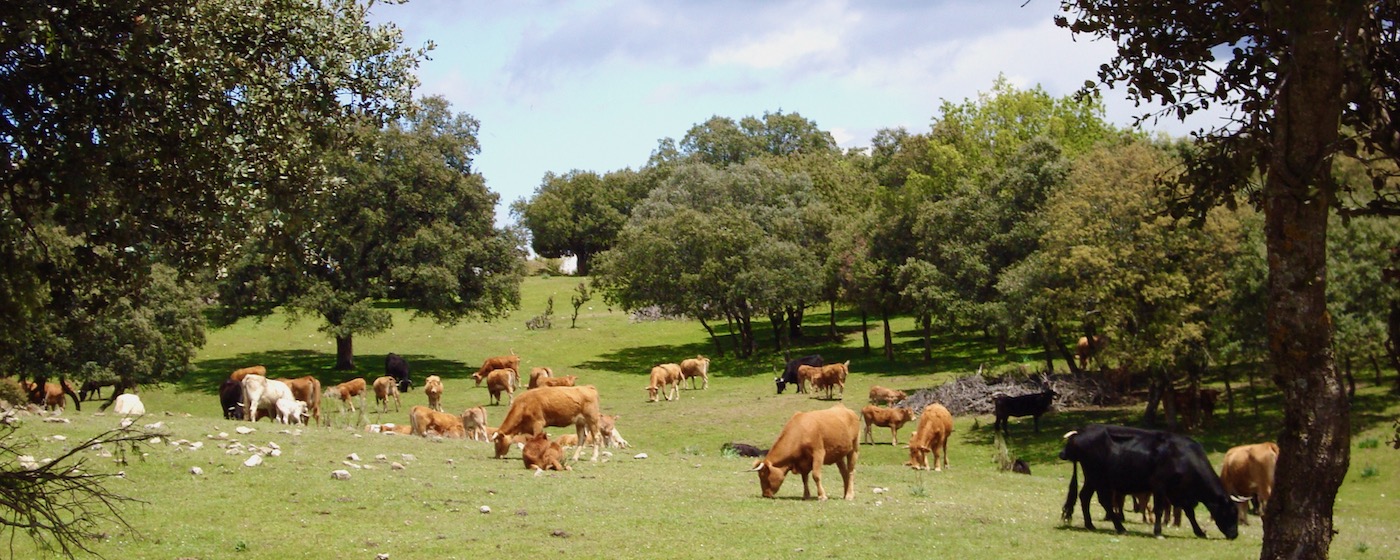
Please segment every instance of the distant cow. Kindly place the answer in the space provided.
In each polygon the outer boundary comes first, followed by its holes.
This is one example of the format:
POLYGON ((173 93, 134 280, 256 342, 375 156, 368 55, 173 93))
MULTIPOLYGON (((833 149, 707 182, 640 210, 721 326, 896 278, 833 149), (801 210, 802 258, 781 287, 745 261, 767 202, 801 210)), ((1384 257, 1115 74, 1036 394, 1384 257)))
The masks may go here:
POLYGON ((144 406, 138 395, 128 393, 126 394, 118 395, 115 399, 113 407, 114 414, 128 416, 141 416, 147 413, 144 406))
POLYGON ((822 356, 814 354, 797 358, 787 362, 783 374, 779 377, 775 378, 776 389, 778 394, 782 394, 788 384, 798 385, 798 392, 804 392, 804 388, 799 384, 798 367, 803 365, 815 367, 821 367, 824 363, 822 356))
POLYGON ((427 397, 429 407, 435 411, 442 412, 441 399, 444 387, 439 376, 435 375, 429 375, 424 382, 424 391, 427 397))
POLYGON ((351 412, 355 412, 357 410, 354 403, 355 398, 359 398, 363 407, 364 392, 366 392, 366 383, 364 378, 355 378, 327 388, 324 393, 325 398, 338 400, 340 404, 340 409, 343 413, 345 405, 348 405, 351 412))
POLYGON ((937 403, 926 405, 920 416, 920 420, 916 431, 910 441, 910 459, 909 464, 912 468, 926 470, 930 469, 929 455, 933 456, 933 469, 938 472, 948 465, 947 446, 954 429, 952 416, 946 407, 937 403))
MULTIPOLYGON (((588 433, 600 434, 600 418, 598 392, 593 385, 574 387, 541 387, 523 392, 521 398, 513 402, 496 433, 491 436, 495 444, 496 458, 503 458, 508 451, 511 437, 521 434, 532 436, 542 432, 546 426, 562 427, 574 424, 579 441, 585 441, 588 433)), ((600 451, 601 438, 595 438, 592 461, 596 461, 600 451)), ((582 447, 575 448, 573 461, 577 461, 582 447)))
POLYGON ((848 374, 849 360, 843 363, 823 365, 820 369, 820 373, 811 379, 814 392, 823 389, 827 390, 827 400, 833 399, 832 389, 836 387, 840 388, 841 398, 844 398, 844 387, 848 374))
POLYGON ((871 404, 892 404, 902 401, 907 398, 907 394, 902 391, 891 389, 876 385, 871 387, 869 394, 869 400, 871 404))
POLYGON ((230 378, 240 382, 248 375, 256 375, 266 377, 267 371, 265 367, 261 365, 256 365, 235 370, 231 373, 230 378))
POLYGON ((390 397, 394 400, 395 412, 400 411, 401 403, 400 392, 398 386, 398 382, 395 378, 386 375, 376 379, 373 384, 373 388, 375 393, 376 403, 381 412, 387 412, 390 397))
POLYGON ((1016 417, 1033 416, 1034 420, 1035 432, 1039 432, 1038 419, 1049 410, 1057 394, 1054 390, 1047 390, 1040 393, 1022 395, 1013 397, 998 393, 992 397, 995 417, 994 430, 999 429, 1005 434, 1009 435, 1008 426, 1008 417, 1016 417))
POLYGON ((245 416, 241 410, 241 406, 243 401, 243 387, 241 382, 231 378, 224 381, 219 390, 220 400, 221 406, 225 419, 232 420, 242 419, 245 416))
POLYGON ((1101 505, 1112 520, 1118 533, 1124 533, 1121 510, 1114 512, 1118 497, 1150 491, 1154 497, 1154 535, 1159 535, 1168 503, 1182 508, 1197 537, 1206 537, 1195 519, 1194 510, 1198 503, 1205 505, 1218 528, 1229 540, 1238 537, 1238 513, 1233 501, 1242 500, 1227 493, 1199 443, 1184 436, 1161 431, 1105 425, 1089 425, 1064 435, 1065 444, 1059 458, 1073 462, 1073 472, 1063 510, 1064 521, 1072 520, 1076 495, 1080 502, 1086 529, 1094 530, 1089 502, 1091 496, 1097 492, 1101 505), (1083 489, 1078 489, 1078 471, 1082 464, 1085 477, 1083 489))
POLYGON ((277 402, 284 399, 294 400, 291 390, 287 384, 281 381, 268 379, 264 376, 258 375, 246 375, 242 380, 244 398, 243 403, 245 410, 246 419, 252 422, 256 422, 259 411, 265 408, 269 411, 268 416, 276 416, 277 402))
POLYGON ((898 445, 897 438, 897 431, 905 424, 913 419, 913 411, 908 408, 886 408, 867 404, 861 411, 864 422, 864 443, 874 443, 873 432, 873 426, 890 427, 892 434, 892 445, 898 445))
POLYGON ((540 378, 537 386, 544 387, 560 387, 575 386, 577 379, 577 375, 567 375, 569 376, 540 378))
POLYGON ((1221 392, 1216 389, 1200 389, 1197 398, 1189 388, 1172 392, 1173 403, 1175 411, 1183 426, 1187 428, 1198 425, 1213 418, 1213 414, 1221 392), (1199 405, 1200 418, 1197 418, 1197 405, 1199 405))
POLYGON ((508 398, 508 404, 513 402, 514 380, 517 377, 516 370, 508 368, 492 370, 485 378, 490 396, 491 404, 498 406, 501 393, 505 393, 508 398))
POLYGON ((600 432, 603 437, 602 445, 611 448, 627 448, 631 446, 621 435, 616 426, 616 422, 621 415, 600 415, 600 432))
POLYGON ((485 408, 481 406, 476 406, 467 409, 461 414, 461 419, 468 438, 479 441, 487 441, 488 436, 487 429, 487 412, 485 408))
POLYGON ((466 438, 466 433, 461 417, 451 414, 435 411, 428 407, 419 405, 410 408, 411 435, 427 436, 433 433, 448 438, 466 438))
POLYGON ((740 443, 726 443, 721 445, 721 453, 731 453, 743 457, 749 457, 754 458, 763 457, 769 451, 766 449, 760 449, 750 444, 740 443))
MULTIPOLYGON (((502 369, 508 369, 518 372, 520 367, 520 358, 516 355, 512 354, 507 356, 500 356, 487 358, 477 372, 472 375, 478 387, 491 371, 502 369)), ((518 380, 512 383, 518 384, 518 380)), ((512 389, 517 387, 513 384, 512 389)))
POLYGON ((708 389, 708 367, 711 359, 701 355, 694 358, 683 360, 680 364, 683 380, 689 380, 692 390, 695 389, 695 379, 698 377, 704 380, 701 389, 708 389))
MULTIPOLYGON (((1225 491, 1233 495, 1256 497, 1258 501, 1261 516, 1271 496, 1279 450, 1277 445, 1272 442, 1261 443, 1234 447, 1227 451, 1222 462, 1220 477, 1225 491)), ((1241 524, 1248 525, 1248 517, 1245 503, 1240 502, 1238 516, 1241 524)))
MULTIPOLYGON (((550 442, 547 433, 540 432, 527 441, 522 450, 522 457, 526 468, 538 471, 549 470, 564 471, 572 468, 562 464, 563 453, 562 446, 557 442, 550 442)), ((578 443, 576 438, 574 443, 578 443)))
POLYGON ((412 386, 408 361, 401 356, 392 352, 386 355, 385 368, 385 375, 395 379, 400 393, 408 391, 412 386))
POLYGON ((664 396, 668 402, 678 397, 682 376, 681 369, 678 364, 669 363, 657 365, 651 369, 650 382, 647 388, 650 402, 657 402, 659 396, 664 396))
POLYGON ((100 379, 83 381, 80 386, 79 395, 79 399, 86 402, 90 397, 93 398, 101 399, 101 389, 105 387, 115 387, 119 384, 120 380, 114 377, 100 379))
POLYGON ((844 490, 843 497, 847 500, 854 500, 854 474, 859 450, 860 420, 855 412, 839 404, 824 410, 795 413, 784 426, 780 434, 764 458, 756 461, 752 470, 758 473, 762 494, 766 498, 772 498, 780 488, 788 472, 796 472, 802 476, 804 487, 804 499, 811 499, 811 494, 808 479, 809 472, 817 488, 819 500, 826 500, 827 496, 821 479, 821 466, 827 464, 835 464, 842 475, 844 490))
POLYGON ((534 367, 531 371, 528 384, 526 389, 532 389, 537 387, 541 378, 553 377, 553 372, 551 368, 547 367, 534 367))
POLYGON ((1088 337, 1080 337, 1077 342, 1076 347, 1076 355, 1078 359, 1080 369, 1087 369, 1089 360, 1103 349, 1106 345, 1108 341, 1107 337, 1102 335, 1095 335, 1091 341, 1088 337))
POLYGON ((798 393, 807 393, 809 389, 813 389, 818 378, 822 376, 823 366, 817 366, 799 365, 797 369, 797 377, 796 381, 798 393))
POLYGON ((279 380, 287 384, 295 400, 303 401, 306 405, 306 413, 319 424, 327 425, 321 414, 321 407, 322 389, 320 381, 313 376, 308 375, 298 378, 289 379, 283 378, 279 380))

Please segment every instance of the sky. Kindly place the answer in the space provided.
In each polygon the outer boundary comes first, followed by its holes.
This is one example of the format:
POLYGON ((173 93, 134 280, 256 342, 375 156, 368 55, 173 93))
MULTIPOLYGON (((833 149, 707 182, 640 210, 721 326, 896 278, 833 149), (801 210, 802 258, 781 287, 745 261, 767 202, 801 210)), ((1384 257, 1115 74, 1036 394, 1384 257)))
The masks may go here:
MULTIPOLYGON (((420 95, 443 95, 455 110, 479 119, 481 151, 474 164, 500 199, 496 214, 499 227, 512 223, 509 204, 532 196, 545 174, 584 170, 600 172, 642 167, 662 138, 680 139, 694 125, 715 116, 740 118, 772 112, 798 113, 832 134, 843 148, 865 147, 879 129, 899 127, 926 133, 943 100, 959 103, 990 90, 999 74, 1019 88, 1041 87, 1053 96, 1069 95, 1096 76, 1096 68, 1112 58, 1112 44, 1076 37, 1053 23, 1060 2, 1048 0, 904 1, 856 0, 798 1, 541 1, 413 0, 405 4, 375 4, 374 22, 392 22, 404 31, 405 46, 418 47, 430 41, 436 45, 419 69, 420 95)), ((1107 119, 1126 128, 1147 109, 1127 100, 1121 87, 1104 90, 1107 119)), ((1206 113, 1192 122, 1150 121, 1144 127, 1180 136, 1220 118, 1206 113)))

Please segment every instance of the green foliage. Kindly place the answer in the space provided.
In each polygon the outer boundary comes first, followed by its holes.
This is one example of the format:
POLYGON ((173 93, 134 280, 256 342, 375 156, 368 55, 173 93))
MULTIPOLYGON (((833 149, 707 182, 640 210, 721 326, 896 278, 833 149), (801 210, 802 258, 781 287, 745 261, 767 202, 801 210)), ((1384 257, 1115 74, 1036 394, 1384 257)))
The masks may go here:
POLYGON ((1374 466, 1368 465, 1362 469, 1360 474, 1361 478, 1365 479, 1370 478, 1374 478, 1380 475, 1379 469, 1374 466))
POLYGON ((574 310, 571 319, 571 328, 576 328, 577 319, 582 306, 593 298, 586 282, 579 282, 575 289, 575 293, 571 297, 571 303, 574 310))
POLYGON ((1370 438, 1359 441, 1356 446, 1361 449, 1376 449, 1379 445, 1379 439, 1375 438, 1370 438))
POLYGON ((552 329, 552 325, 554 310, 554 300, 552 296, 547 299, 546 308, 544 312, 526 321, 526 326, 528 330, 552 329))
POLYGON ((8 403, 13 406, 19 406, 27 402, 27 396, 19 384, 18 380, 8 377, 0 378, 0 400, 8 403))
POLYGON ((645 196, 649 184, 638 173, 630 170, 615 171, 602 176, 593 172, 576 170, 561 176, 548 172, 530 200, 517 200, 511 206, 511 212, 531 234, 531 247, 541 256, 554 258, 577 256, 577 274, 586 276, 591 273, 593 255, 611 247, 636 202, 645 196))

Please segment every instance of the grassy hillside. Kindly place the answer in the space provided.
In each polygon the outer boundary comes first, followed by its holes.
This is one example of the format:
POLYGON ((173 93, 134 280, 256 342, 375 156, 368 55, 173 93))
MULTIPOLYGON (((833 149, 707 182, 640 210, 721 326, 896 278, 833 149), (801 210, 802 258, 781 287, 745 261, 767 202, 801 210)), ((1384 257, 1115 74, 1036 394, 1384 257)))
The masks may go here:
MULTIPOLYGON (((571 330, 569 299, 577 278, 527 279, 522 309, 506 320, 444 327, 397 311, 392 332, 355 339, 358 373, 332 371, 335 344, 310 322, 248 321, 212 333, 198 360, 200 371, 179 383, 141 391, 150 415, 141 423, 162 422, 172 441, 204 442, 200 450, 162 440, 123 466, 93 450, 86 469, 125 471, 112 489, 145 502, 123 510, 140 534, 114 528, 94 549, 113 558, 370 558, 385 552, 392 559, 567 556, 587 558, 779 558, 968 557, 1236 559, 1258 557, 1261 529, 1256 517, 1235 542, 1221 538, 1202 507, 1197 509, 1211 539, 1197 539, 1186 529, 1167 529, 1165 540, 1152 539, 1150 527, 1131 521, 1124 536, 1059 522, 1070 466, 1056 459, 1062 433, 1088 421, 1133 422, 1139 408, 1059 411, 1043 419, 1041 433, 1032 433, 1029 419, 1012 421, 1011 452, 1030 461, 1031 476, 998 472, 992 460, 991 417, 957 417, 947 472, 920 473, 902 466, 908 451, 888 444, 888 430, 875 432, 880 444, 862 446, 856 477, 856 501, 801 501, 801 479, 790 476, 776 500, 762 500, 750 460, 721 456, 719 445, 733 440, 767 447, 792 412, 832 406, 832 402, 794 394, 774 395, 772 380, 778 359, 769 348, 750 361, 719 355, 698 323, 671 321, 635 323, 597 298, 588 304, 571 330), (573 471, 533 476, 513 451, 508 460, 494 460, 488 444, 366 434, 364 423, 407 420, 407 407, 427 403, 420 389, 405 395, 405 411, 334 416, 335 427, 294 429, 259 421, 253 434, 239 436, 219 412, 217 385, 236 367, 264 363, 273 376, 317 375, 324 383, 382 375, 384 354, 393 351, 408 357, 416 380, 433 373, 445 379, 444 405, 450 412, 489 402, 469 377, 483 358, 515 351, 525 368, 548 365, 598 387, 605 412, 620 414, 619 430, 634 445, 597 463, 575 462, 573 471), (698 355, 712 356, 710 389, 683 391, 678 402, 646 403, 647 375, 652 364, 698 355), (245 455, 225 452, 230 441, 282 450, 258 467, 243 467, 245 455), (527 331, 524 320, 540 313, 551 294, 555 300, 555 328, 527 331), (332 480, 330 471, 345 468, 353 473, 349 481, 332 480)), ((1395 399, 1364 382, 1356 401, 1353 467, 1337 503, 1333 558, 1400 558, 1399 453, 1383 444, 1400 409, 1395 399)), ((802 351, 852 363, 844 404, 858 410, 873 383, 913 391, 973 372, 980 362, 994 367, 1041 360, 1032 350, 1001 356, 981 340, 941 339, 933 364, 921 364, 911 321, 897 322, 899 357, 894 364, 862 352, 858 317, 839 316, 840 342, 812 336, 802 351)), ((95 403, 65 414, 73 423, 52 425, 30 417, 18 434, 33 440, 35 457, 48 457, 117 423, 117 417, 94 415, 95 403)), ((1254 418, 1242 404, 1235 419, 1222 411, 1210 431, 1198 435, 1216 465, 1228 446, 1270 438, 1280 423, 1265 394, 1265 414, 1254 418)), ((809 335, 824 332, 828 315, 814 311, 807 316, 809 335)), ((840 475, 831 466, 824 470, 827 490, 840 496, 840 475)), ((40 557, 23 538, 15 540, 14 558, 40 557)), ((487 406, 490 424, 499 423, 507 407, 487 406)), ((874 324, 869 336, 878 346, 881 335, 874 324)), ((903 443, 914 427, 899 432, 903 443)))

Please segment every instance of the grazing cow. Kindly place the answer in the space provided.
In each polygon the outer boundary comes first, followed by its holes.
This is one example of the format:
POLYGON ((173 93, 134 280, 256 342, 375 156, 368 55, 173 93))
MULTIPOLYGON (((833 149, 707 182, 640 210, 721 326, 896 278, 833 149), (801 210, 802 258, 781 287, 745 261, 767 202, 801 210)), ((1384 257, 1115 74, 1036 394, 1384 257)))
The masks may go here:
POLYGON ((120 380, 116 378, 106 378, 98 380, 88 380, 81 383, 79 393, 79 400, 86 401, 91 397, 101 399, 101 389, 104 387, 115 387, 119 384, 120 380))
POLYGON ((1059 457, 1074 464, 1063 513, 1066 523, 1072 520, 1076 495, 1080 501, 1086 529, 1094 530, 1089 503, 1090 497, 1097 492, 1101 506, 1112 520, 1118 534, 1125 533, 1121 511, 1115 512, 1116 503, 1121 496, 1150 491, 1154 497, 1154 535, 1159 535, 1167 504, 1181 507, 1197 536, 1206 537, 1195 519, 1194 510, 1198 503, 1205 505, 1220 531, 1230 540, 1238 536, 1238 513, 1232 500, 1239 501, 1225 491, 1220 479, 1211 466, 1200 444, 1184 436, 1161 431, 1106 425, 1089 425, 1064 435, 1065 443, 1059 457), (1078 489, 1078 471, 1082 464, 1085 477, 1083 489, 1078 489))
POLYGON ((126 416, 143 416, 146 412, 144 405, 138 395, 128 393, 117 396, 114 402, 113 407, 114 414, 126 416))
POLYGON ((1199 403, 1200 420, 1205 421, 1213 419, 1213 413, 1221 392, 1216 389, 1200 389, 1198 396, 1189 389, 1173 391, 1172 396, 1175 411, 1183 426, 1189 428, 1204 422, 1199 422, 1196 414, 1199 403))
POLYGON ((385 370, 385 375, 393 378, 396 382, 399 393, 408 391, 412 386, 409 370, 409 365, 404 357, 392 352, 386 355, 385 370))
POLYGON ((1077 342, 1076 347, 1076 355, 1078 359, 1080 369, 1087 369, 1089 360, 1103 349, 1106 345, 1108 341, 1107 337, 1103 335, 1095 335, 1091 341, 1088 337, 1080 337, 1077 342))
POLYGON ((1008 417, 1016 417, 1033 416, 1034 420, 1035 432, 1038 433, 1039 429, 1038 424, 1040 416, 1048 411, 1058 393, 1052 390, 1047 390, 1040 393, 1029 394, 1012 397, 999 393, 992 397, 995 417, 994 429, 999 429, 1005 434, 1009 435, 1008 426, 1008 417))
POLYGON ((431 433, 450 438, 466 438, 466 431, 459 416, 432 410, 428 407, 419 405, 410 408, 410 416, 411 434, 426 437, 431 433))
POLYGON ((546 433, 540 432, 527 441, 522 450, 522 457, 526 468, 538 471, 549 470, 564 471, 572 468, 562 464, 563 450, 560 442, 550 442, 546 433))
POLYGON ((844 387, 848 374, 849 361, 842 363, 825 365, 820 368, 820 373, 811 379, 814 392, 823 389, 827 390, 827 400, 833 399, 832 389, 839 386, 840 390, 841 398, 844 398, 844 387))
POLYGON ((871 404, 893 404, 901 401, 907 398, 907 394, 902 391, 891 389, 876 385, 871 387, 869 394, 869 400, 871 404))
POLYGON ((541 378, 553 377, 553 372, 551 368, 547 367, 532 367, 527 389, 532 389, 537 387, 541 378))
POLYGON ((506 393, 508 397, 508 404, 513 402, 514 383, 512 381, 516 376, 516 369, 497 369, 489 373, 486 378, 488 391, 493 405, 499 405, 499 398, 502 392, 506 393))
POLYGON ((241 382, 231 378, 224 381, 219 390, 220 400, 225 419, 234 420, 243 419, 244 415, 240 410, 243 402, 243 386, 241 382))
POLYGON ((575 386, 577 379, 577 375, 568 375, 570 376, 558 377, 552 377, 542 378, 538 380, 537 387, 562 387, 575 386))
POLYGON ((287 384, 292 393, 294 399, 305 402, 307 406, 306 411, 318 424, 327 425, 321 414, 322 387, 319 379, 309 375, 298 378, 290 379, 283 378, 278 380, 287 384))
POLYGON ((256 365, 235 370, 231 373, 230 378, 240 382, 248 375, 256 375, 266 377, 267 371, 265 367, 261 365, 256 365))
POLYGON ((388 411, 388 406, 389 398, 393 398, 395 406, 395 412, 400 411, 401 403, 400 392, 398 386, 398 382, 395 378, 386 375, 378 378, 374 381, 373 385, 376 401, 376 405, 380 407, 381 413, 388 411))
POLYGON ((863 442, 873 444, 873 426, 889 427, 892 432, 892 445, 898 445, 897 438, 897 430, 913 418, 913 411, 908 408, 885 408, 867 404, 861 411, 864 421, 864 437, 863 442))
MULTIPOLYGON (((1274 442, 1265 442, 1256 444, 1237 446, 1228 450, 1223 459, 1220 476, 1224 490, 1232 495, 1247 496, 1257 498, 1261 516, 1271 496, 1279 450, 1274 442)), ((1238 516, 1241 524, 1248 525, 1247 505, 1241 501, 1238 505, 1238 516)))
POLYGON ((695 358, 687 359, 683 360, 680 364, 682 375, 682 380, 689 380, 691 385, 692 390, 695 389, 695 379, 698 377, 704 380, 701 389, 708 389, 708 367, 711 360, 701 354, 695 358))
POLYGON ((781 377, 775 378, 776 389, 778 394, 782 394, 788 384, 795 384, 799 393, 806 392, 800 383, 800 379, 798 370, 799 366, 804 366, 821 367, 824 363, 823 358, 819 355, 814 354, 798 358, 787 362, 784 372, 781 377))
POLYGON ((479 441, 487 441, 488 437, 487 426, 487 413, 485 408, 481 406, 477 406, 466 409, 461 415, 461 419, 468 438, 479 441))
POLYGON ((513 355, 492 357, 485 360, 479 370, 471 376, 475 380, 477 387, 492 371, 503 369, 509 369, 513 371, 519 371, 520 357, 511 353, 513 355))
POLYGON ((425 379, 424 386, 424 390, 428 400, 428 406, 435 411, 442 412, 441 400, 443 389, 443 385, 439 376, 435 375, 430 375, 425 379))
POLYGON ((652 368, 650 378, 650 383, 647 388, 650 403, 658 401, 659 394, 664 396, 667 401, 678 398, 682 375, 681 368, 678 364, 668 363, 658 365, 652 368))
POLYGON ((305 424, 305 419, 308 415, 308 405, 305 401, 292 399, 281 399, 276 402, 277 412, 277 422, 285 424, 305 424))
MULTIPOLYGON (((496 458, 503 458, 508 451, 511 437, 519 434, 532 435, 542 432, 546 426, 562 427, 574 424, 579 441, 586 441, 587 433, 600 433, 600 418, 598 392, 593 385, 572 387, 542 387, 524 392, 521 399, 513 402, 496 433, 491 436, 495 444, 496 458)), ((593 455, 591 460, 596 461, 600 451, 601 438, 595 438, 593 445, 593 455)), ((572 461, 577 461, 582 447, 576 449, 572 461)))
POLYGON ((818 500, 826 500, 827 496, 821 479, 821 465, 835 464, 842 475, 844 488, 843 498, 847 500, 854 500, 854 474, 859 450, 860 420, 857 413, 838 404, 828 409, 795 413, 789 420, 765 457, 755 462, 752 470, 758 473, 762 494, 766 498, 773 498, 781 486, 788 472, 792 471, 801 475, 804 483, 804 499, 811 499, 808 474, 817 485, 818 500))
POLYGON ((952 416, 946 407, 937 403, 926 405, 920 415, 920 419, 916 432, 911 436, 909 465, 916 470, 928 470, 930 466, 928 455, 933 454, 933 470, 940 471, 948 465, 947 448, 949 439, 954 430, 952 416))
POLYGON ((721 454, 732 453, 738 456, 755 458, 762 457, 767 454, 768 449, 760 449, 753 445, 742 443, 726 443, 721 445, 721 454))
POLYGON ((268 379, 264 376, 258 375, 246 375, 242 381, 244 398, 243 404, 247 421, 256 422, 259 411, 265 408, 269 411, 268 416, 274 416, 278 409, 277 402, 284 399, 295 400, 288 385, 281 381, 268 379))
POLYGON ((42 401, 46 410, 62 410, 65 403, 65 394, 62 384, 51 382, 46 382, 43 386, 42 401))

